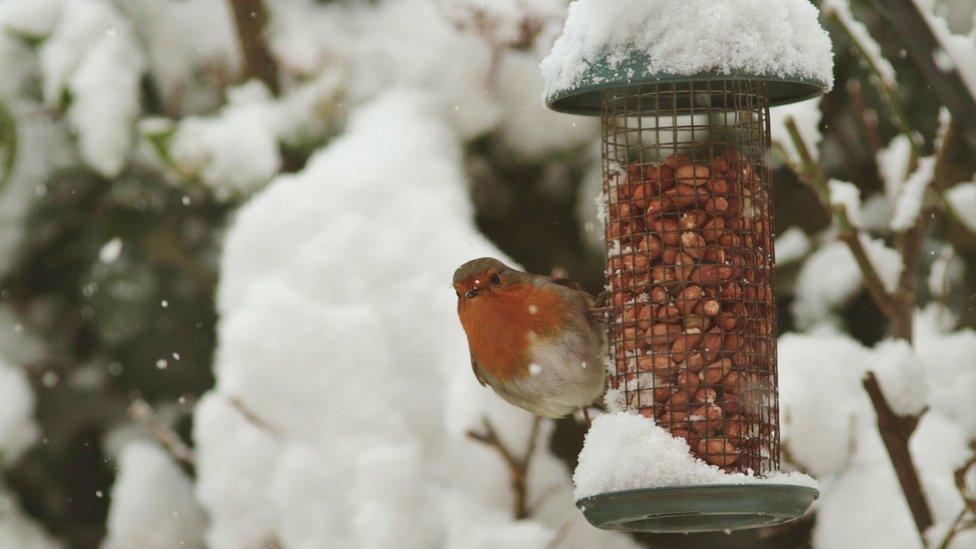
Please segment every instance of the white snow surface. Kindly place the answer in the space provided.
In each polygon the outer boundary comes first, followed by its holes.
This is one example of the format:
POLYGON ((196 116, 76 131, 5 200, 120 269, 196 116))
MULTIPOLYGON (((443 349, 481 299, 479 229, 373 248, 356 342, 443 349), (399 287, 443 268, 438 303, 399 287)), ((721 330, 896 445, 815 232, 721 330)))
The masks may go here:
POLYGON ((944 64, 950 65, 957 70, 969 90, 970 94, 976 97, 976 27, 972 27, 968 35, 954 33, 946 19, 939 15, 940 10, 935 0, 915 0, 941 45, 942 54, 945 59, 944 64))
POLYGON ((281 168, 281 160, 274 125, 275 120, 270 111, 271 100, 270 93, 260 81, 253 81, 229 91, 227 104, 215 117, 189 117, 181 121, 170 146, 169 153, 180 171, 198 177, 207 184, 214 187, 219 198, 227 199, 240 193, 255 190, 272 178, 281 168))
MULTIPOLYGON (((937 524, 928 537, 936 539, 963 506, 953 483, 952 472, 971 454, 965 443, 971 438, 976 410, 971 399, 960 398, 967 391, 976 390, 976 376, 971 367, 971 357, 976 355, 976 334, 972 330, 950 331, 940 327, 932 307, 916 314, 916 348, 911 350, 905 342, 884 341, 869 349, 828 325, 817 325, 806 334, 786 334, 779 339, 780 398, 783 447, 796 464, 820 480, 821 490, 813 539, 815 549, 853 546, 875 548, 915 549, 920 545, 911 517, 878 432, 872 406, 860 382, 866 371, 874 370, 890 403, 901 413, 917 413, 925 403, 928 407, 909 443, 937 524)), ((966 534, 950 547, 969 548, 976 537, 966 534)))
POLYGON ((107 522, 107 536, 102 545, 103 549, 122 549, 136 547, 148 549, 167 549, 175 547, 202 548, 206 519, 201 508, 194 499, 191 481, 163 449, 155 443, 142 440, 131 442, 124 447, 119 458, 119 473, 112 488, 112 501, 107 522))
POLYGON ((865 24, 854 18, 850 5, 849 0, 824 0, 821 5, 824 17, 835 15, 844 27, 848 29, 854 40, 859 43, 871 63, 877 70, 886 86, 896 86, 896 73, 890 62, 883 56, 880 46, 869 33, 865 24))
POLYGON ((947 329, 936 304, 931 304, 915 315, 914 336, 917 355, 922 362, 928 381, 930 406, 960 425, 965 432, 967 440, 976 438, 976 399, 965 397, 976 392, 976 369, 972 368, 973 359, 976 355, 976 332, 971 329, 952 330, 947 329))
MULTIPOLYGON (((307 147, 323 137, 328 125, 391 87, 408 86, 423 90, 466 140, 494 131, 512 154, 530 160, 581 147, 596 137, 597 121, 550 112, 537 98, 543 86, 536 51, 500 51, 497 64, 492 65, 489 46, 476 31, 455 28, 468 16, 469 1, 453 6, 427 0, 393 0, 372 5, 361 3, 336 3, 311 9, 300 3, 274 3, 269 29, 269 46, 281 62, 285 91, 277 100, 253 81, 229 90, 230 101, 218 111, 179 120, 168 151, 177 173, 212 187, 220 199, 241 198, 265 186, 283 167, 278 145, 291 141, 307 147)), ((561 21, 561 12, 555 9, 563 0, 518 4, 533 22, 561 21)), ((180 89, 188 77, 175 66, 154 68, 166 87, 180 89)), ((513 16, 503 5, 486 2, 482 8, 508 21, 513 16)), ((205 50, 222 60, 223 40, 209 39, 205 50)), ((144 20, 155 11, 139 3, 140 25, 153 30, 156 25, 144 20)), ((211 59, 188 51, 186 63, 201 64, 211 59)), ((158 15, 181 19, 187 17, 168 8, 158 15)), ((167 43, 174 39, 161 30, 152 35, 167 43)))
POLYGON ((902 191, 905 180, 908 176, 909 162, 911 154, 911 142, 907 136, 900 134, 892 139, 885 148, 879 151, 876 157, 876 162, 884 183, 885 193, 890 203, 894 204, 902 191))
POLYGON ((45 37, 52 32, 58 18, 60 7, 64 0, 32 0, 28 2, 0 2, 0 20, 6 29, 20 35, 36 38, 45 37))
POLYGON ((25 373, 15 365, 8 362, 0 355, 0 455, 4 464, 10 464, 16 461, 37 438, 38 430, 33 420, 35 397, 25 373))
POLYGON ((229 4, 222 0, 190 0, 170 1, 148 0, 127 0, 116 5, 130 17, 133 29, 146 43, 147 69, 169 113, 193 114, 212 109, 220 100, 213 81, 208 79, 223 73, 223 78, 233 79, 240 70, 240 51, 229 4))
POLYGON ((894 204, 894 211, 889 223, 890 230, 897 232, 903 232, 914 226, 923 206, 925 190, 933 180, 936 157, 929 156, 919 160, 916 170, 907 178, 902 186, 901 191, 894 204))
POLYGON ((58 14, 64 0, 32 0, 28 2, 6 2, 0 3, 0 20, 7 30, 20 35, 36 39, 45 37, 53 31, 58 19, 58 14))
POLYGON ((340 86, 337 73, 326 71, 323 75, 292 90, 279 99, 273 99, 265 84, 254 80, 228 90, 228 103, 214 116, 192 116, 182 119, 173 135, 169 150, 170 157, 179 172, 199 180, 213 188, 216 196, 223 200, 250 194, 263 186, 280 171, 282 164, 279 143, 307 132, 314 134, 321 131, 324 123, 314 115, 320 112, 319 106, 328 106, 338 100, 340 86))
MULTIPOLYGON (((797 277, 794 290, 796 298, 792 305, 792 310, 798 325, 808 327, 831 317, 833 309, 847 302, 862 287, 863 275, 847 245, 840 241, 831 241, 819 248, 806 258, 797 277)), ((862 232, 858 236, 887 291, 894 292, 903 267, 901 255, 882 241, 871 237, 862 232)))
POLYGON ((545 94, 548 98, 557 92, 578 85, 589 66, 605 55, 614 69, 625 60, 628 53, 635 50, 646 54, 648 58, 647 74, 667 74, 688 75, 710 71, 727 74, 736 71, 775 77, 802 77, 819 81, 829 88, 833 85, 833 65, 830 39, 817 20, 818 12, 807 0, 659 0, 640 2, 624 0, 578 0, 571 4, 563 32, 541 65, 546 81, 545 94))
POLYGON ((692 456, 685 440, 672 435, 652 420, 631 412, 613 412, 595 417, 585 440, 573 478, 576 489, 574 495, 576 500, 602 493, 633 489, 710 484, 793 484, 817 488, 817 482, 805 474, 780 472, 764 477, 741 473, 727 473, 692 456))
POLYGON ((976 182, 968 182, 956 185, 944 193, 946 198, 955 214, 956 218, 960 220, 967 228, 976 234, 976 182))
POLYGON ((477 32, 459 30, 467 7, 480 7, 500 17, 505 28, 515 23, 511 7, 533 16, 545 28, 552 23, 554 0, 513 1, 444 0, 391 0, 371 6, 364 3, 331 3, 312 12, 299 3, 277 3, 270 31, 270 47, 279 57, 289 59, 286 68, 297 76, 317 73, 325 67, 337 67, 345 73, 346 105, 363 104, 393 86, 410 86, 424 91, 465 140, 496 130, 515 153, 532 157, 579 148, 595 137, 596 122, 568 116, 546 109, 539 99, 543 84, 536 65, 541 56, 536 50, 549 44, 543 31, 535 49, 524 51, 501 50, 495 75, 490 74, 491 48, 477 32), (462 20, 451 19, 460 14, 462 20))
POLYGON ((498 44, 509 44, 518 42, 523 38, 525 23, 533 23, 543 28, 539 31, 544 35, 557 33, 565 16, 568 0, 437 0, 449 19, 467 25, 477 25, 491 40, 498 44))
POLYGON ((775 238, 774 244, 775 256, 777 265, 782 265, 792 263, 802 258, 810 251, 811 245, 810 238, 803 230, 798 227, 791 227, 775 238))
MULTIPOLYGON (((38 342, 18 322, 8 307, 0 307, 0 459, 0 466, 6 468, 21 459, 25 451, 37 440, 39 430, 34 420, 36 398, 24 370, 18 363, 22 360, 37 359, 38 342)), ((22 511, 17 501, 18 496, 12 493, 0 481, 0 547, 24 549, 53 549, 61 546, 36 523, 22 511)))
POLYGON ((141 110, 139 81, 145 66, 144 54, 128 20, 110 3, 104 0, 74 0, 63 3, 58 22, 51 35, 40 47, 40 62, 43 76, 42 89, 45 101, 50 106, 59 106, 65 93, 70 93, 71 102, 68 108, 68 120, 78 136, 81 155, 87 164, 106 176, 116 176, 125 165, 132 144, 134 123, 141 110))
POLYGON ((887 339, 874 346, 872 363, 869 367, 875 374, 889 404, 896 413, 903 416, 919 414, 927 405, 928 389, 923 365, 908 341, 887 339))
POLYGON ((854 227, 863 227, 863 220, 861 214, 861 207, 860 190, 853 184, 849 182, 832 179, 828 181, 829 201, 832 206, 842 206, 847 214, 847 218, 854 227))
POLYGON ((952 287, 958 283, 964 271, 964 266, 959 259, 953 247, 949 244, 943 244, 938 251, 935 260, 931 263, 929 274, 926 281, 928 290, 936 299, 944 300, 952 287))
POLYGON ((795 300, 791 306, 795 319, 801 327, 810 326, 830 316, 833 308, 844 303, 860 289, 862 277, 859 269, 846 245, 838 240, 823 245, 810 254, 802 265, 794 286, 795 300))
POLYGON ((436 100, 417 90, 395 90, 356 110, 344 134, 313 157, 301 173, 280 177, 242 208, 226 239, 218 301, 221 317, 216 363, 217 389, 206 396, 197 409, 194 437, 198 448, 198 496, 212 520, 206 543, 214 548, 254 546, 275 538, 288 547, 316 547, 325 539, 336 546, 471 547, 497 539, 512 547, 544 547, 564 524, 571 525, 562 547, 632 547, 627 538, 591 528, 573 506, 566 468, 546 448, 551 425, 545 423, 529 475, 530 494, 549 494, 530 520, 513 522, 507 468, 495 452, 465 435, 487 416, 514 452, 524 452, 532 418, 478 385, 470 370, 468 350, 457 317, 449 277, 457 265, 474 256, 500 255, 474 228, 462 171, 458 131, 440 115, 436 100))
POLYGON ((885 289, 889 293, 893 293, 897 290, 899 278, 904 267, 901 254, 896 250, 886 245, 883 240, 872 238, 862 231, 859 238, 885 289))

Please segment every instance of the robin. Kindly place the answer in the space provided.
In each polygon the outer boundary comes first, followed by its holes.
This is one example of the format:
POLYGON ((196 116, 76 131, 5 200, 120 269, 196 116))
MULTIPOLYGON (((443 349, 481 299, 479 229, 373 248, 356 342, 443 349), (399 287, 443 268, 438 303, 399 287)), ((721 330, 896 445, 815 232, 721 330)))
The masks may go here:
POLYGON ((518 271, 493 258, 481 258, 468 261, 455 271, 452 282, 458 297, 458 315, 467 336, 474 374, 482 385, 487 385, 508 402, 539 416, 558 418, 590 405, 604 393, 605 372, 601 358, 603 354, 602 321, 595 309, 596 299, 570 281, 518 271))

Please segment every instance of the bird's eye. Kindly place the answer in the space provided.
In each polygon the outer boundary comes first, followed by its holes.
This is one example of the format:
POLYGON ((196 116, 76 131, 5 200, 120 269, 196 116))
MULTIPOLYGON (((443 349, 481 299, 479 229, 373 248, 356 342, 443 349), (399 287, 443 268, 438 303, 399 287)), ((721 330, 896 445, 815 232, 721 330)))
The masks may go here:
POLYGON ((491 275, 490 280, 491 284, 494 285, 498 285, 501 283, 501 279, 499 275, 495 273, 491 275))

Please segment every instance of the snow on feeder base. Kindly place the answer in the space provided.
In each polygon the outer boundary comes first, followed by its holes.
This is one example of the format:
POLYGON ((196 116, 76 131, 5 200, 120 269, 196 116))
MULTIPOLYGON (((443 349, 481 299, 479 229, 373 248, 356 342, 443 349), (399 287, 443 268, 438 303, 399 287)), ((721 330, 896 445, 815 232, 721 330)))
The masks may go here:
MULTIPOLYGON (((544 61, 543 68, 559 65, 546 93, 549 107, 560 112, 601 115, 603 135, 604 208, 606 229, 610 390, 607 405, 613 411, 629 412, 631 420, 614 413, 594 423, 581 456, 581 467, 600 435, 593 431, 615 432, 613 420, 652 422, 669 432, 668 441, 683 440, 679 454, 706 473, 672 475, 670 486, 656 478, 607 482, 615 488, 582 497, 577 503, 591 523, 601 528, 653 532, 717 531, 768 526, 802 517, 819 493, 806 482, 794 483, 778 471, 780 463, 771 191, 769 105, 801 100, 825 92, 830 77, 764 76, 742 70, 729 74, 705 73, 682 77, 654 71, 650 56, 635 51, 615 52, 583 63, 571 86, 555 86, 571 64, 544 61)), ((602 466, 611 478, 616 468, 631 471, 623 460, 635 461, 633 447, 605 456, 602 466)), ((574 14, 553 51, 586 51, 586 47, 565 47, 574 14)), ((621 443, 604 438, 606 447, 621 443)), ((651 460, 644 470, 660 466, 651 460)), ((630 432, 626 440, 642 440, 630 432)))

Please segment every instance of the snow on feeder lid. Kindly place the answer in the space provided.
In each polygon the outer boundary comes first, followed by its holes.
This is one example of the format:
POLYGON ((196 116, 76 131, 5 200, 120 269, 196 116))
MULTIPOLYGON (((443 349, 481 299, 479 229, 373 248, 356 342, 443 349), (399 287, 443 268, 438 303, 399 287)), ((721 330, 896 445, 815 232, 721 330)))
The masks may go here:
POLYGON ((739 79, 763 81, 771 106, 807 99, 829 91, 833 84, 833 59, 829 35, 818 23, 818 10, 807 0, 647 0, 639 2, 628 0, 577 0, 571 4, 563 32, 541 64, 546 83, 544 92, 547 104, 554 110, 576 114, 602 114, 602 92, 645 84, 672 84, 679 89, 686 88, 690 83, 739 79))
POLYGON ((546 101, 555 111, 602 116, 604 195, 607 255, 609 369, 611 385, 606 402, 612 413, 597 419, 587 437, 575 476, 578 505, 592 524, 607 529, 666 532, 715 531, 773 525, 800 517, 818 495, 812 478, 779 473, 779 415, 775 344, 776 330, 769 155, 769 106, 817 96, 832 87, 832 55, 828 36, 818 23, 816 9, 806 0, 575 0, 563 30, 541 67, 547 80, 546 101))

